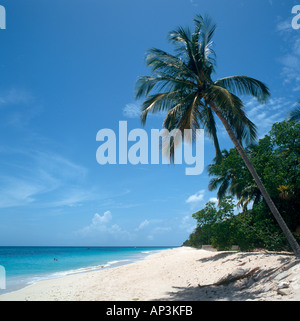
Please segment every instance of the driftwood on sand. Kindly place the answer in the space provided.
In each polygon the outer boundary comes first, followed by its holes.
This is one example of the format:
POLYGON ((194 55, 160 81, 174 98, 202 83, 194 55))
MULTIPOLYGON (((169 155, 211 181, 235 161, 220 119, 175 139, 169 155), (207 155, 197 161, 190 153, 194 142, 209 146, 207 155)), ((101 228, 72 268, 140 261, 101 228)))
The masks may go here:
POLYGON ((200 287, 210 286, 214 285, 217 286, 224 285, 228 285, 231 283, 244 279, 249 279, 260 269, 259 267, 255 267, 249 271, 248 272, 242 269, 239 269, 223 277, 218 281, 215 283, 207 285, 197 285, 200 287))

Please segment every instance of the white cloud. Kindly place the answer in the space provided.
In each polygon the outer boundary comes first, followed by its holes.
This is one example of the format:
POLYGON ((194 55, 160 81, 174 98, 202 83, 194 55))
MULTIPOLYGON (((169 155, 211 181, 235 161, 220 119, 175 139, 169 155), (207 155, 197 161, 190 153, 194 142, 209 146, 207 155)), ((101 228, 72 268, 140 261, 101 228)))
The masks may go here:
POLYGON ((12 105, 21 104, 27 104, 33 101, 34 99, 32 95, 28 92, 24 90, 21 90, 13 88, 9 90, 4 92, 1 92, 0 95, 0 106, 12 105))
MULTIPOLYGON (((139 104, 135 103, 129 103, 128 105, 127 103, 123 109, 123 115, 128 118, 140 118, 141 114, 141 107, 139 104)), ((148 117, 165 117, 166 113, 164 112, 158 112, 154 114, 150 113, 149 112, 148 117)))
POLYGON ((82 236, 87 236, 96 232, 102 231, 103 232, 107 231, 110 229, 107 225, 112 219, 112 215, 110 211, 106 211, 102 216, 97 213, 95 213, 90 224, 87 226, 86 226, 77 232, 82 236))
POLYGON ((279 122, 285 119, 289 111, 294 103, 282 97, 275 97, 277 98, 272 98, 265 104, 259 104, 255 98, 252 98, 245 103, 246 111, 247 115, 252 122, 257 126, 258 134, 258 138, 262 138, 266 134, 268 133, 272 126, 275 122, 279 122))
POLYGON ((283 79, 283 84, 286 84, 290 86, 293 86, 292 91, 300 91, 300 39, 297 32, 292 28, 291 23, 291 16, 289 18, 278 23, 276 28, 279 34, 284 42, 284 47, 282 54, 278 59, 282 66, 282 70, 281 75, 283 79))
POLYGON ((82 202, 96 199, 97 195, 91 188, 85 188, 84 184, 87 173, 87 169, 57 154, 48 152, 46 153, 33 151, 29 152, 25 151, 8 149, 1 152, 14 157, 14 161, 2 167, 2 171, 7 174, 0 176, 0 208, 9 207, 22 206, 32 204, 36 206, 47 207, 72 206, 80 205, 82 202), (40 201, 43 196, 43 202, 40 201))
POLYGON ((203 200, 204 198, 205 190, 201 190, 196 193, 188 197, 188 200, 187 198, 186 203, 197 203, 203 200))
POLYGON ((84 238, 91 237, 97 239, 109 238, 113 237, 114 239, 121 240, 132 240, 132 234, 121 228, 119 225, 112 222, 113 218, 110 211, 106 211, 103 215, 99 215, 98 213, 94 214, 91 223, 78 231, 74 234, 84 238))
POLYGON ((66 158, 56 153, 46 152, 33 152, 32 156, 38 167, 47 170, 47 172, 55 176, 58 176, 62 179, 69 180, 75 182, 80 181, 85 178, 88 172, 86 168, 73 162, 66 158))
POLYGON ((151 232, 154 233, 162 233, 169 232, 173 229, 170 227, 157 227, 151 232))
POLYGON ((146 219, 145 221, 144 219, 143 223, 142 221, 136 230, 137 231, 139 231, 143 229, 147 226, 149 225, 150 221, 146 219))
POLYGON ((167 227, 160 226, 156 227, 148 234, 147 239, 152 240, 154 240, 155 236, 168 233, 172 231, 172 228, 168 226, 168 227, 167 227))
POLYGON ((92 220, 92 224, 93 226, 98 225, 102 225, 107 223, 112 220, 112 215, 110 211, 106 211, 103 215, 104 216, 100 216, 97 212, 94 216, 92 220))
POLYGON ((35 97, 29 92, 25 90, 13 88, 5 91, 0 91, 1 126, 10 127, 17 129, 23 129, 27 128, 33 118, 40 114, 43 108, 40 104, 37 104, 35 97))
POLYGON ((90 190, 86 190, 83 188, 76 188, 68 187, 70 188, 66 188, 66 191, 62 191, 59 196, 54 197, 54 199, 50 202, 46 204, 47 206, 52 207, 58 207, 65 206, 72 207, 81 206, 83 202, 91 201, 97 199, 97 195, 94 191, 90 190))
POLYGON ((180 228, 185 230, 187 233, 191 234, 193 232, 197 225, 195 220, 190 216, 192 215, 185 215, 181 220, 180 224, 180 228))
POLYGON ((16 207, 25 205, 33 203, 35 201, 35 197, 40 193, 44 191, 46 187, 42 185, 38 182, 30 181, 26 181, 21 179, 8 177, 1 177, 2 184, 3 184, 0 188, 0 208, 16 207))
POLYGON ((212 197, 208 200, 211 202, 218 203, 218 199, 214 197, 212 197))
POLYGON ((290 17, 284 20, 279 21, 276 27, 276 30, 280 32, 291 32, 292 30, 291 19, 290 17))
POLYGON ((139 118, 141 114, 141 110, 139 105, 130 103, 132 104, 126 104, 126 105, 123 109, 123 114, 125 117, 132 118, 139 118))
POLYGON ((191 6, 198 7, 198 2, 197 4, 195 0, 190 0, 190 3, 193 5, 191 6))

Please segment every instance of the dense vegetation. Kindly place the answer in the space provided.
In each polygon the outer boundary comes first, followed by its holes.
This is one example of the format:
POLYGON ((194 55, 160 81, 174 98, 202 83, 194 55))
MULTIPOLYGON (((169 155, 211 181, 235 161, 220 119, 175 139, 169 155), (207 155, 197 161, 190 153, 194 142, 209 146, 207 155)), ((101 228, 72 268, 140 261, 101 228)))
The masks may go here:
MULTIPOLYGON (((273 250, 290 250, 287 241, 265 202, 257 186, 235 148, 230 150, 222 152, 223 157, 221 162, 218 161, 208 166, 208 172, 212 178, 209 185, 209 190, 217 190, 218 205, 213 202, 207 202, 204 208, 193 214, 197 222, 196 228, 184 245, 196 247, 200 247, 204 244, 209 244, 220 250, 230 249, 234 245, 238 245, 241 250, 251 250, 258 247, 273 250), (235 203, 242 211, 238 214, 234 213, 235 203)), ((298 241, 300 240, 299 234, 300 218, 300 203, 299 199, 300 187, 300 170, 299 166, 300 146, 300 124, 292 121, 284 121, 273 125, 271 131, 255 145, 247 146, 246 151, 276 206, 279 210, 290 230, 294 232, 298 241)))
MULTIPOLYGON (((173 46, 174 54, 155 48, 149 49, 146 55, 146 63, 150 70, 152 75, 139 77, 136 84, 136 99, 144 99, 142 106, 141 120, 144 125, 148 114, 163 111, 167 113, 162 126, 170 132, 175 129, 183 133, 187 129, 192 130, 194 134, 190 138, 195 137, 195 129, 204 128, 213 141, 216 152, 216 167, 222 162, 223 156, 220 149, 217 132, 216 119, 220 120, 253 179, 248 179, 252 186, 245 185, 251 190, 243 192, 244 197, 253 196, 252 192, 258 188, 257 193, 259 194, 255 199, 255 204, 259 203, 260 193, 285 236, 296 257, 300 258, 300 247, 280 213, 250 158, 252 153, 251 146, 248 154, 242 144, 256 142, 256 125, 246 116, 244 103, 239 96, 248 96, 253 97, 260 103, 266 103, 270 95, 268 87, 259 80, 243 75, 231 76, 215 80, 216 54, 213 47, 213 37, 217 26, 210 17, 197 15, 194 20, 194 29, 178 27, 169 33, 168 40, 173 46)), ((172 159, 178 140, 173 137, 165 150, 169 150, 172 159)), ((283 195, 293 192, 290 186, 286 187, 283 181, 280 186, 283 195)), ((243 173, 245 179, 249 174, 243 173)), ((244 208, 247 202, 242 201, 244 208)), ((290 119, 295 119, 294 113, 290 119)), ((236 177, 231 177, 234 182, 236 177)), ((254 148, 253 153, 257 153, 254 148)))

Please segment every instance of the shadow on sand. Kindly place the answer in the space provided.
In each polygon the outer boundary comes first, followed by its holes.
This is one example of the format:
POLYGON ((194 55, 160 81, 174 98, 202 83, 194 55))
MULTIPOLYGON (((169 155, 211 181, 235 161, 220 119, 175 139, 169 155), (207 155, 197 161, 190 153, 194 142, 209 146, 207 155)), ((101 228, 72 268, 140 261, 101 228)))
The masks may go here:
POLYGON ((212 261, 210 262, 221 260, 223 260, 222 262, 223 263, 230 261, 233 261, 242 260, 245 258, 250 258, 251 256, 256 257, 260 255, 267 256, 273 256, 282 255, 279 259, 280 263, 285 263, 291 260, 289 259, 295 255, 289 253, 275 252, 235 252, 229 251, 227 252, 221 252, 217 254, 210 257, 207 257, 197 260, 202 263, 212 261), (227 260, 224 260, 223 259, 227 258, 227 260))
MULTIPOLYGON (((167 293, 169 296, 167 300, 174 301, 233 301, 258 300, 261 295, 268 291, 274 291, 270 280, 273 280, 276 275, 281 272, 281 267, 284 265, 292 266, 296 263, 287 264, 291 261, 292 254, 288 254, 264 252, 260 253, 255 252, 251 253, 235 252, 221 252, 215 255, 198 260, 199 264, 220 260, 220 264, 230 261, 241 261, 244 259, 248 259, 254 256, 262 255, 266 256, 279 255, 277 254, 284 255, 279 259, 280 265, 273 268, 265 269, 259 269, 258 272, 249 279, 246 279, 241 282, 233 282, 227 285, 205 284, 200 284, 197 286, 177 287, 173 287, 174 291, 167 293)), ((160 298, 161 302, 166 299, 160 298)))

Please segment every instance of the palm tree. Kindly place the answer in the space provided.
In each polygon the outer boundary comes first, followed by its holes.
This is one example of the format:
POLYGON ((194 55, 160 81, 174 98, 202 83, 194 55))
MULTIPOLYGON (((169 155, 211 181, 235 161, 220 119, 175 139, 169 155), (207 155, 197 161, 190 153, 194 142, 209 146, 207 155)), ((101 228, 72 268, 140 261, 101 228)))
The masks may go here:
POLYGON ((164 127, 170 131, 177 128, 183 132, 185 128, 195 130, 202 126, 213 139, 217 159, 222 157, 217 136, 216 117, 219 118, 254 179, 266 202, 281 228, 296 256, 300 258, 300 247, 282 218, 250 161, 242 145, 243 140, 253 142, 256 138, 256 126, 247 118, 242 100, 236 95, 250 95, 256 98, 261 103, 266 102, 270 94, 266 85, 255 79, 245 76, 231 76, 214 81, 211 76, 215 69, 216 56, 212 46, 212 40, 216 27, 210 18, 197 15, 194 20, 194 31, 180 27, 169 33, 169 41, 174 45, 176 54, 171 54, 159 49, 153 48, 148 51, 146 57, 146 64, 151 68, 152 76, 138 77, 136 99, 145 98, 142 107, 141 122, 145 124, 148 113, 154 113, 163 111, 167 112, 164 122, 164 127))
POLYGON ((246 170, 242 165, 235 149, 230 152, 226 151, 228 150, 223 150, 222 153, 223 158, 221 163, 216 161, 212 164, 208 165, 208 172, 209 176, 216 176, 211 179, 207 188, 211 191, 218 189, 217 193, 217 197, 220 202, 228 194, 237 197, 238 201, 237 206, 241 207, 243 211, 247 210, 249 203, 253 202, 253 205, 258 204, 261 199, 261 193, 254 181, 250 183, 248 178, 245 174, 248 176, 246 170), (226 161, 229 159, 229 162, 226 161))
MULTIPOLYGON (((224 164, 215 159, 215 163, 208 165, 208 172, 209 176, 216 176, 209 181, 208 189, 211 191, 218 189, 217 196, 219 203, 229 192, 232 196, 236 196, 236 186, 240 184, 238 184, 237 172, 237 168, 226 168, 220 165, 224 164)), ((222 153, 223 161, 228 158, 229 154, 227 150, 223 150, 222 153)))
POLYGON ((292 121, 299 122, 300 120, 300 101, 298 101, 298 106, 297 106, 290 112, 289 116, 289 120, 292 121))

